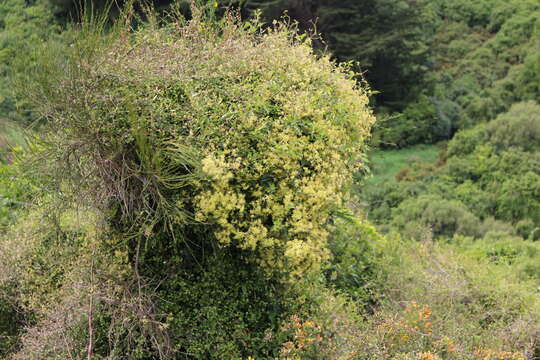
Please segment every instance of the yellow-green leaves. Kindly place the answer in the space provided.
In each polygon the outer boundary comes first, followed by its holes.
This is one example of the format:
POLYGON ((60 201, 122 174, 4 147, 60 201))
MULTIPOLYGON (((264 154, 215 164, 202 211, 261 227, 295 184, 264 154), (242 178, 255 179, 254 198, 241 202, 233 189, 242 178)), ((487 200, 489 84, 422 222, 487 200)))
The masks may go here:
POLYGON ((58 86, 67 90, 57 99, 46 99, 50 102, 58 101, 61 110, 51 116, 56 129, 54 146, 86 161, 100 192, 93 197, 118 211, 124 231, 135 232, 164 243, 179 238, 193 244, 203 245, 209 242, 241 249, 247 261, 259 264, 269 275, 284 274, 301 276, 320 267, 328 257, 326 248, 327 226, 334 210, 343 205, 347 187, 357 166, 361 163, 365 142, 374 119, 368 107, 368 90, 357 87, 354 74, 346 67, 337 65, 328 58, 315 56, 308 41, 281 23, 268 30, 249 31, 230 15, 215 24, 203 24, 196 14, 192 22, 181 20, 163 27, 151 24, 142 26, 128 37, 123 31, 89 59, 80 59, 90 70, 79 73, 81 78, 65 77, 58 86), (199 239, 195 227, 205 233, 199 239), (81 145, 74 149, 71 144, 75 141, 81 145))

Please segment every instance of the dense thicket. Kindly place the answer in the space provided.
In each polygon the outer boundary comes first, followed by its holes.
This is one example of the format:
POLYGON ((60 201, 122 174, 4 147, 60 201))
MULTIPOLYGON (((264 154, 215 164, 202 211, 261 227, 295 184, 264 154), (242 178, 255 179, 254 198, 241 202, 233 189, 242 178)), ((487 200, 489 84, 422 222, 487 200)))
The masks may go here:
MULTIPOLYGON (((418 298, 428 296, 432 301, 440 297, 453 299, 444 305, 449 308, 465 306, 459 313, 467 312, 472 317, 485 313, 481 306, 500 296, 486 289, 481 290, 474 285, 456 278, 452 271, 463 271, 463 264, 471 258, 484 262, 475 272, 477 275, 491 264, 503 273, 511 272, 532 289, 538 287, 540 276, 539 258, 540 254, 539 234, 540 226, 540 182, 538 126, 540 122, 540 106, 534 101, 515 103, 511 108, 491 121, 458 132, 450 142, 440 146, 438 158, 425 163, 420 160, 425 150, 421 148, 409 149, 407 160, 392 165, 402 170, 389 174, 390 180, 380 180, 378 172, 385 170, 375 167, 375 178, 360 190, 369 216, 378 224, 378 228, 390 234, 397 234, 420 244, 412 246, 412 259, 395 267, 399 271, 398 282, 393 287, 398 292, 417 292, 418 298), (467 291, 462 288, 466 282, 465 288, 475 287, 484 299, 473 305, 478 310, 471 310, 469 300, 476 297, 465 295, 466 301, 457 300, 467 291), (459 259, 460 264, 449 271, 449 259, 459 259), (426 283, 409 286, 408 281, 417 281, 420 277, 426 283), (438 244, 434 253, 433 240, 438 244), (444 248, 443 254, 437 252, 444 248)), ((513 358, 510 354, 488 352, 480 358, 513 358)), ((377 156, 398 157, 400 150, 382 152, 377 156)), ((498 276, 492 273, 484 281, 490 285, 498 276)), ((538 357, 538 347, 525 356, 538 357)), ((462 325, 457 325, 458 333, 471 318, 466 321, 458 320, 462 325)), ((398 246, 400 260, 407 251, 398 246)), ((443 322, 448 325, 453 322, 449 318, 443 322)), ((519 290, 511 290, 510 297, 519 290)))
POLYGON ((75 178, 88 178, 89 184, 78 184, 78 193, 91 186, 91 196, 111 207, 117 215, 118 227, 125 222, 132 232, 149 232, 160 225, 178 234, 189 233, 192 242, 201 245, 195 238, 198 231, 205 233, 207 229, 190 228, 190 224, 205 223, 214 226, 219 243, 261 253, 261 264, 293 271, 296 265, 307 267, 322 260, 325 234, 324 225, 343 202, 340 189, 345 188, 362 155, 372 118, 367 108, 367 95, 355 85, 352 73, 335 65, 327 57, 315 59, 308 44, 288 45, 290 35, 269 29, 264 35, 230 27, 223 29, 219 38, 202 24, 197 28, 193 19, 190 27, 180 29, 181 38, 172 38, 173 24, 149 35, 141 33, 132 45, 121 38, 108 45, 99 44, 87 55, 76 54, 77 58, 59 63, 40 64, 39 72, 21 80, 24 84, 39 83, 35 88, 25 86, 41 115, 49 119, 50 133, 50 148, 64 173, 62 162, 81 164, 75 178))
POLYGON ((153 2, 157 11, 148 11, 149 2, 117 3, 108 9, 107 1, 7 0, 0 5, 0 279, 0 357, 10 359, 348 359, 432 360, 437 359, 520 360, 540 358, 540 242, 540 149, 539 6, 536 0, 415 0, 292 0, 204 1, 153 2), (367 178, 367 141, 374 118, 368 107, 368 95, 378 120, 371 145, 382 148, 449 142, 373 153, 373 178, 367 178), (14 123, 26 124, 35 119, 43 120, 26 140, 14 123), (365 80, 377 91, 367 91, 365 80))
POLYGON ((501 114, 494 120, 460 132, 452 139, 436 164, 416 164, 400 172, 395 180, 367 189, 364 193, 370 205, 369 210, 372 218, 413 237, 418 237, 427 227, 435 236, 449 238, 458 235, 480 238, 497 233, 508 238, 518 235, 531 241, 539 239, 540 209, 540 157, 539 146, 540 106, 534 101, 514 104, 508 112, 501 114))
POLYGON ((372 203, 371 212, 375 219, 386 223, 395 222, 398 227, 433 226, 435 234, 451 236, 455 233, 464 233, 470 236, 482 236, 490 227, 478 224, 495 219, 511 224, 523 238, 535 239, 538 226, 538 141, 537 131, 540 114, 535 90, 538 83, 531 59, 537 57, 539 36, 537 22, 540 17, 538 2, 508 2, 488 1, 476 4, 455 3, 451 5, 434 2, 435 8, 445 22, 439 29, 433 49, 436 68, 427 78, 434 85, 432 102, 412 104, 410 110, 417 109, 416 116, 409 117, 407 109, 380 132, 381 139, 395 139, 390 142, 400 143, 403 134, 410 140, 403 143, 414 143, 429 134, 431 140, 436 140, 436 125, 445 118, 451 132, 461 129, 452 140, 436 166, 417 166, 416 170, 403 170, 397 177, 400 182, 368 191, 372 203), (429 126, 420 120, 429 113, 434 122, 429 126))
POLYGON ((246 1, 246 9, 262 9, 265 19, 277 19, 285 13, 301 24, 301 28, 315 36, 321 36, 315 43, 319 48, 328 47, 333 55, 340 61, 351 61, 356 64, 358 70, 362 71, 372 87, 380 93, 375 96, 378 104, 395 109, 402 109, 406 103, 415 98, 424 73, 428 70, 429 41, 434 27, 433 20, 422 1, 396 0, 330 1, 323 0, 313 1, 253 1, 246 1))
POLYGON ((24 358, 32 354, 47 358, 62 358, 70 352, 89 353, 104 357, 146 358, 150 356, 197 358, 241 358, 251 355, 275 357, 287 336, 279 328, 295 308, 298 315, 313 299, 300 300, 302 287, 318 281, 331 255, 327 240, 337 217, 343 217, 353 174, 363 163, 367 137, 374 118, 368 105, 368 90, 357 86, 354 73, 326 57, 315 57, 308 38, 303 38, 285 24, 264 30, 256 23, 242 24, 230 14, 219 20, 206 22, 199 8, 192 8, 192 20, 181 17, 160 27, 155 21, 132 30, 129 11, 106 32, 101 32, 102 18, 65 33, 69 43, 38 47, 40 61, 23 63, 27 71, 16 78, 23 96, 27 96, 37 114, 47 120, 34 155, 41 165, 42 191, 49 194, 50 205, 67 209, 56 214, 73 223, 76 202, 87 212, 94 211, 98 222, 72 232, 59 220, 58 229, 49 231, 50 237, 26 238, 20 233, 22 249, 2 264, 9 276, 2 282, 8 300, 19 304, 30 319, 29 328, 21 332, 14 358, 24 358), (34 246, 48 255, 60 251, 53 263, 41 258, 41 269, 30 268, 24 276, 16 272, 34 246), (57 261, 68 262, 54 279, 39 283, 48 277, 42 270, 56 271, 57 261), (80 290, 57 304, 58 296, 77 283, 80 290), (58 347, 55 342, 60 334, 67 337, 67 345, 58 347), (26 290, 24 294, 8 294, 13 285, 26 290))
MULTIPOLYGON (((431 66, 429 45, 433 36, 436 20, 424 1, 400 0, 372 0, 336 2, 320 0, 294 0, 252 0, 246 1, 226 0, 213 2, 207 1, 198 1, 206 6, 218 9, 218 13, 223 13, 222 8, 231 7, 239 9, 245 18, 253 17, 256 11, 262 11, 263 19, 269 22, 281 19, 285 14, 293 21, 297 21, 301 30, 312 34, 315 47, 321 50, 327 47, 339 61, 351 61, 356 64, 356 70, 363 72, 365 77, 379 93, 375 96, 379 105, 395 110, 401 110, 410 102, 415 100, 421 87, 423 76, 431 66)), ((82 8, 92 9, 98 11, 108 8, 108 2, 100 0, 78 2, 71 0, 43 0, 38 6, 47 5, 43 13, 50 18, 54 16, 61 24, 78 18, 82 8)), ((155 7, 165 10, 169 8, 172 2, 168 0, 152 1, 155 7)), ((174 2, 189 16, 189 1, 174 2)), ((23 6, 12 4, 7 6, 6 11, 16 12, 23 6)), ((118 6, 121 2, 110 8, 111 18, 118 15, 118 6)), ((50 21, 33 34, 40 34, 50 28, 50 21)))

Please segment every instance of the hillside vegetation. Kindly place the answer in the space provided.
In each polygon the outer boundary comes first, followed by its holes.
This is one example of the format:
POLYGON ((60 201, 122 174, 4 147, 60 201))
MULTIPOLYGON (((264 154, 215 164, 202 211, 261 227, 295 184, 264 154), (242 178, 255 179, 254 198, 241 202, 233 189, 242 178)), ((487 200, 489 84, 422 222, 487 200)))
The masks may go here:
POLYGON ((4 0, 0 10, 0 359, 46 359, 437 360, 531 360, 540 358, 540 6, 536 0, 368 0, 128 1, 124 2, 48 0, 4 0))

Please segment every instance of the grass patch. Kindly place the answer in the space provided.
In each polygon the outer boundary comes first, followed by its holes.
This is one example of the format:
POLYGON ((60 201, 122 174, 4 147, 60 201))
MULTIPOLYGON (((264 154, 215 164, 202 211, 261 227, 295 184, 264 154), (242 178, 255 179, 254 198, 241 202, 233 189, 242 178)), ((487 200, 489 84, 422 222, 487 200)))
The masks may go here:
POLYGON ((381 150, 375 151, 370 155, 371 161, 372 176, 365 181, 369 184, 375 184, 394 179, 395 175, 402 169, 407 167, 412 163, 419 162, 432 163, 436 161, 441 149, 439 145, 418 145, 408 148, 396 150, 381 150))

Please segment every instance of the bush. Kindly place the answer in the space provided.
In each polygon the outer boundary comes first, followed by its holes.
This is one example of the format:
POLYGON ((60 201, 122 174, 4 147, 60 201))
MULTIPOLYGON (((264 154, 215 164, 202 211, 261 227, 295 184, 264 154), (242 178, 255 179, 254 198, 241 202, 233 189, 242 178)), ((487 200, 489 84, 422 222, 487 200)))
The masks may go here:
POLYGON ((535 241, 540 239, 540 228, 537 223, 536 225, 531 219, 524 219, 519 221, 516 225, 516 230, 519 235, 525 239, 527 239, 535 241))
POLYGON ((429 94, 440 102, 452 104, 456 128, 464 129, 492 119, 498 115, 507 111, 515 102, 535 99, 534 95, 537 87, 536 55, 538 51, 537 36, 538 3, 534 1, 511 1, 507 2, 491 0, 474 2, 456 1, 451 3, 435 0, 430 2, 442 20, 432 46, 434 68, 427 77, 426 85, 433 85, 434 89, 429 94))
POLYGON ((488 140, 498 151, 512 147, 520 148, 524 151, 535 151, 540 150, 540 105, 532 101, 514 104, 508 112, 501 115, 487 125, 486 129, 488 140))
POLYGON ((522 280, 530 281, 537 281, 540 276, 540 267, 539 263, 540 251, 540 247, 538 243, 513 235, 506 234, 501 232, 491 232, 479 239, 475 239, 458 236, 454 237, 453 242, 465 253, 469 256, 498 265, 503 269, 509 269, 522 280))
POLYGON ((453 132, 454 126, 452 116, 445 116, 445 111, 450 112, 448 104, 438 103, 426 96, 420 96, 417 101, 410 104, 399 114, 395 114, 387 120, 381 122, 374 132, 374 141, 382 147, 396 147, 400 148, 417 144, 431 144, 441 140, 448 139, 453 132))
POLYGON ((518 92, 521 98, 525 100, 534 100, 540 98, 540 51, 538 50, 532 52, 526 57, 523 70, 520 74, 520 76, 518 88, 518 92))
MULTIPOLYGON (((280 331, 280 327, 294 308, 295 298, 291 290, 286 297, 283 286, 275 282, 269 282, 263 272, 255 266, 246 266, 233 251, 226 250, 215 253, 198 266, 196 271, 188 267, 171 273, 159 291, 156 305, 168 318, 167 325, 175 353, 185 359, 245 359, 249 356, 256 358, 275 358, 278 354, 278 350, 285 337, 280 331), (191 354, 183 357, 179 354, 191 354)), ((179 266, 174 261, 170 261, 163 266, 179 266)))
MULTIPOLYGON (((39 115, 47 119, 46 130, 35 149, 43 197, 35 201, 39 208, 56 207, 42 224, 38 215, 24 217, 12 231, 20 231, 16 239, 7 238, 0 241, 10 257, 0 261, 23 292, 17 295, 34 321, 19 334, 16 357, 64 358, 91 355, 114 358, 217 358, 275 357, 288 336, 280 330, 283 321, 294 313, 301 317, 319 315, 320 321, 331 324, 330 314, 322 316, 326 299, 318 293, 326 290, 320 269, 328 267, 332 252, 327 241, 344 209, 354 172, 363 164, 364 145, 374 119, 368 107, 368 90, 357 86, 356 74, 325 56, 315 57, 308 40, 289 25, 278 24, 264 31, 257 23, 241 23, 229 13, 221 20, 205 20, 206 13, 194 7, 192 21, 179 17, 168 21, 148 15, 149 23, 134 21, 128 8, 119 21, 103 30, 105 19, 90 19, 66 33, 71 45, 48 44, 37 67, 20 59, 29 70, 18 78, 20 89, 32 102, 39 115), (99 220, 82 229, 72 224, 74 206, 99 220), (42 225, 21 230, 30 221, 42 225), (70 227, 60 220, 68 216, 70 227), (136 30, 125 25, 137 22, 136 30), (29 269, 21 275, 21 266, 29 269)), ((331 238, 334 248, 347 247, 336 256, 336 264, 354 268, 342 271, 344 284, 360 267, 362 248, 339 244, 340 235, 331 238)))
MULTIPOLYGON (((492 121, 458 132, 448 144, 447 152, 436 165, 426 166, 414 165, 395 174, 400 183, 374 186, 368 186, 362 190, 371 218, 379 223, 395 226, 409 236, 420 238, 424 237, 426 227, 433 226, 435 235, 452 237, 455 232, 477 237, 486 234, 491 226, 498 228, 507 228, 527 219, 536 224, 540 213, 539 191, 540 161, 539 143, 540 106, 533 101, 514 104, 508 111, 499 115, 492 121)), ((521 236, 528 238, 533 230, 523 221, 520 232, 521 236)), ((505 233, 515 233, 518 229, 504 229, 505 233)))
POLYGON ((42 116, 49 118, 48 155, 59 161, 54 165, 78 181, 77 189, 115 214, 111 220, 119 230, 167 241, 188 241, 199 246, 211 242, 250 251, 253 255, 246 257, 271 273, 288 272, 298 275, 315 268, 328 257, 325 245, 328 232, 324 227, 332 213, 343 204, 344 192, 361 157, 373 118, 367 107, 368 97, 365 89, 357 87, 353 73, 325 57, 315 58, 308 40, 296 35, 295 30, 283 25, 263 31, 255 24, 242 25, 230 15, 218 23, 204 23, 199 10, 194 10, 194 19, 186 23, 181 18, 161 28, 151 23, 130 34, 123 27, 106 36, 84 28, 74 35, 74 47, 43 56, 43 63, 25 82, 33 85, 24 86, 42 116), (62 162, 81 165, 66 169, 62 162), (170 236, 160 236, 164 228, 170 236))
POLYGON ((362 192, 362 197, 367 201, 367 207, 366 211, 371 219, 376 222, 381 224, 387 222, 391 217, 392 213, 392 209, 397 207, 400 203, 409 198, 418 196, 422 192, 426 190, 425 185, 420 183, 400 182, 392 181, 365 187, 362 192))
POLYGON ((377 284, 373 283, 374 277, 374 268, 379 255, 376 249, 376 244, 381 240, 381 236, 372 225, 361 222, 357 219, 352 219, 349 221, 340 221, 335 224, 329 240, 329 248, 331 252, 331 261, 329 266, 325 270, 327 280, 329 284, 348 296, 357 304, 366 307, 370 305, 377 293, 377 284))
POLYGON ((464 182, 456 186, 452 189, 448 189, 452 192, 452 197, 456 198, 468 207, 468 209, 479 217, 493 219, 488 216, 493 215, 497 205, 497 194, 483 190, 479 185, 469 180, 465 180, 464 182))
POLYGON ((521 219, 529 218, 535 222, 540 223, 540 198, 540 175, 532 172, 528 172, 519 177, 513 177, 506 181, 502 185, 498 211, 500 216, 504 218, 515 222, 521 219))
POLYGON ((431 230, 435 236, 452 236, 457 233, 458 234, 474 236, 478 234, 480 223, 479 219, 468 210, 461 202, 454 200, 447 200, 436 195, 422 195, 417 198, 408 199, 402 202, 393 212, 392 224, 398 229, 407 231, 410 234, 417 234, 417 231, 431 230))
POLYGON ((473 152, 478 145, 485 143, 488 139, 486 132, 486 128, 484 124, 482 124, 467 130, 458 132, 454 137, 448 144, 448 148, 447 153, 449 157, 458 157, 462 156, 467 155, 473 152))
POLYGON ((540 141, 540 106, 533 101, 515 104, 508 112, 500 115, 494 120, 487 124, 479 125, 471 129, 459 132, 448 145, 448 156, 461 156, 470 154, 479 146, 488 144, 493 147, 495 151, 499 152, 512 147, 517 148, 523 151, 532 151, 536 150, 540 141))

